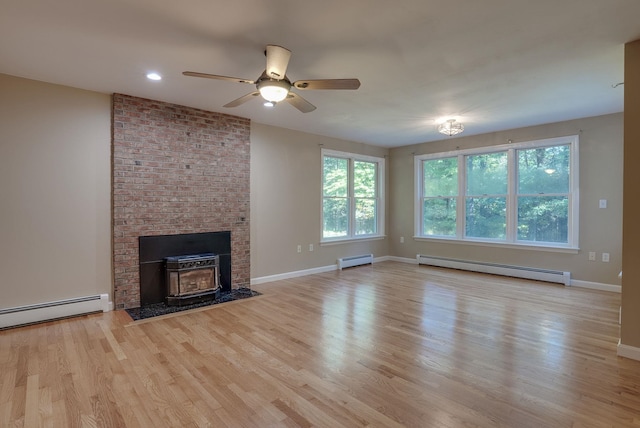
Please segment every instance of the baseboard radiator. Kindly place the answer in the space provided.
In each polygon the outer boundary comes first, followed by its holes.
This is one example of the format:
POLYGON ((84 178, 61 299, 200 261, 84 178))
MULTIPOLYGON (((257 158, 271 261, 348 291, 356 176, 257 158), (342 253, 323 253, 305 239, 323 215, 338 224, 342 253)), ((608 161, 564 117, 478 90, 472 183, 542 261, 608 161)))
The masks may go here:
POLYGON ((373 254, 364 254, 366 255, 361 255, 342 258, 337 259, 338 270, 345 268, 368 264, 373 264, 373 254))
POLYGON ((0 329, 31 324, 97 312, 108 312, 110 307, 108 294, 96 295, 23 306, 4 309, 0 309, 0 329))
POLYGON ((417 254, 417 260, 418 264, 457 269, 485 273, 528 279, 564 284, 566 286, 570 286, 571 277, 570 272, 557 271, 519 266, 467 261, 447 258, 435 257, 417 254))

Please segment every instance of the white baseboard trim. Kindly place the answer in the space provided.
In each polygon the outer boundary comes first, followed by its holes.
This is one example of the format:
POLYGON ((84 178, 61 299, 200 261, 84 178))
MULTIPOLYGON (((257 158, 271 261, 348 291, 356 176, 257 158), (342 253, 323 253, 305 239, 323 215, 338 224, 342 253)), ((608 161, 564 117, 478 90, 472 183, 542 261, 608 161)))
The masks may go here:
POLYGON ((392 256, 387 256, 387 260, 389 261, 393 261, 398 262, 410 264, 418 264, 418 262, 416 258, 408 258, 392 256))
MULTIPOLYGON (((280 280, 288 279, 310 275, 338 270, 337 265, 330 265, 321 267, 308 269, 267 276, 254 278, 250 279, 250 284, 254 285, 272 282, 280 280)), ((389 256, 382 256, 373 258, 373 263, 376 263, 385 261, 396 260, 396 258, 389 256)), ((411 262, 416 262, 412 260, 411 262)))
POLYGON ((13 327, 80 315, 90 313, 102 311, 107 312, 113 309, 113 303, 109 301, 109 294, 101 294, 97 295, 63 300, 10 308, 0 309, 0 328, 13 327))
POLYGON ((570 285, 574 287, 590 289, 596 290, 613 292, 617 293, 621 293, 621 286, 619 285, 608 284, 584 281, 572 279, 570 285))
POLYGON ((618 356, 627 358, 640 361, 640 348, 630 346, 621 344, 619 340, 617 348, 617 354, 618 356))
POLYGON ((280 280, 288 279, 321 273, 337 270, 337 265, 333 264, 332 265, 308 269, 267 276, 254 278, 250 279, 250 284, 254 285, 272 282, 280 280))

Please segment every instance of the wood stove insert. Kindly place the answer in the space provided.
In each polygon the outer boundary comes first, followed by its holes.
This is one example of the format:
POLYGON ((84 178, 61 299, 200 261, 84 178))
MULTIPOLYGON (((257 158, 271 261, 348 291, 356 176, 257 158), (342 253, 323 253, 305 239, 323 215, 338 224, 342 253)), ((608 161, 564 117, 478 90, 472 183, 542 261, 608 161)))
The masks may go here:
POLYGON ((167 297, 167 305, 180 305, 193 303, 194 301, 215 298, 219 297, 220 292, 219 269, 219 258, 216 254, 210 253, 202 253, 202 254, 175 256, 165 258, 166 271, 167 297))

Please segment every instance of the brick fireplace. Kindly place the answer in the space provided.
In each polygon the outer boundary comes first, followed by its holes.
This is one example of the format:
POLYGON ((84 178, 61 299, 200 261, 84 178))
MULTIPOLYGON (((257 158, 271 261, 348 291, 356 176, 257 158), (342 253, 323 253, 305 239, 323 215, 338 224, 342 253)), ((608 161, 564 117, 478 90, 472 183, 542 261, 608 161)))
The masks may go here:
POLYGON ((231 231, 231 281, 234 287, 248 286, 250 279, 249 212, 250 124, 249 119, 119 94, 113 94, 113 157, 112 161, 114 302, 116 309, 140 307, 140 290, 138 240, 140 236, 167 235, 224 231, 231 231))

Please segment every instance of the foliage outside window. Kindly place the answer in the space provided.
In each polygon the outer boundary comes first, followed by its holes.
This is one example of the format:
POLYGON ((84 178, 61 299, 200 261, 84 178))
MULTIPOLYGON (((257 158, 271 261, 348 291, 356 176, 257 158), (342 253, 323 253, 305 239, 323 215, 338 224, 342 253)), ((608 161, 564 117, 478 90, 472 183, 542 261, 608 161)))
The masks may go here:
POLYGON ((508 177, 506 152, 494 153, 465 156, 466 174, 465 211, 465 237, 496 239, 506 239, 506 219, 507 189, 508 177))
POLYGON ((424 234, 434 236, 443 236, 456 237, 456 221, 458 186, 457 158, 453 158, 436 159, 422 163, 423 167, 422 227, 424 234))
POLYGON ((488 148, 445 153, 441 154, 416 156, 416 186, 417 192, 416 215, 416 237, 451 239, 553 247, 576 248, 578 243, 578 179, 577 164, 578 136, 571 136, 488 148))
POLYGON ((323 187, 322 214, 322 241, 353 239, 383 235, 383 207, 384 159, 328 150, 323 150, 323 172, 322 183, 323 187))

